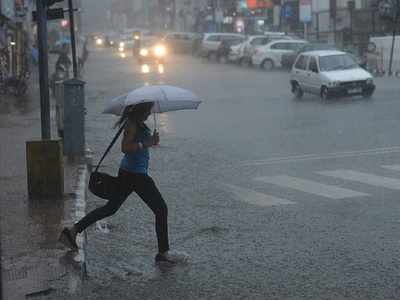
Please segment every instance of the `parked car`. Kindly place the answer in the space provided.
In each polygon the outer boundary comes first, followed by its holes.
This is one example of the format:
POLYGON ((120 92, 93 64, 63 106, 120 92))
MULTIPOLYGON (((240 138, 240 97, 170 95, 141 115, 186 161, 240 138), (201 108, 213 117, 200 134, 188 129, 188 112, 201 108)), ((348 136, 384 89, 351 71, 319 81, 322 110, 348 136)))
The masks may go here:
POLYGON ((330 44, 326 43, 311 43, 303 45, 300 49, 299 48, 296 52, 283 54, 281 63, 283 68, 291 69, 295 61, 299 54, 306 52, 312 51, 323 50, 338 50, 335 45, 330 44))
POLYGON ((266 45, 261 47, 257 47, 252 57, 252 64, 260 67, 268 71, 272 70, 272 69, 281 67, 282 55, 290 53, 294 53, 303 46, 309 42, 302 40, 277 40, 271 42, 266 45))
POLYGON ((228 61, 228 58, 232 50, 232 47, 235 46, 242 44, 244 40, 244 38, 240 37, 238 37, 240 38, 223 40, 218 48, 217 53, 217 60, 220 62, 224 63, 228 61))
POLYGON ((257 48, 262 47, 275 40, 292 40, 293 38, 287 35, 276 33, 269 33, 262 36, 251 36, 248 40, 244 46, 243 51, 243 58, 241 62, 242 64, 246 65, 251 64, 252 61, 251 58, 254 54, 257 48))
POLYGON ((201 45, 200 55, 209 59, 215 59, 217 56, 217 51, 219 47, 221 42, 224 40, 236 39, 240 38, 244 38, 244 36, 240 34, 230 33, 206 33, 208 34, 204 34, 203 39, 201 45))
POLYGON ((373 76, 368 72, 360 67, 351 55, 345 52, 332 50, 326 50, 322 51, 316 51, 306 52, 299 55, 296 60, 291 73, 291 80, 290 80, 292 91, 297 98, 301 98, 305 92, 318 95, 323 99, 327 99, 334 96, 348 96, 361 95, 366 98, 372 97, 375 87, 373 80, 373 76))
POLYGON ((292 39, 292 37, 279 33, 269 33, 265 35, 257 35, 249 36, 243 43, 238 46, 234 48, 232 46, 232 51, 229 60, 233 62, 237 62, 242 65, 247 66, 251 64, 251 57, 254 53, 256 48, 265 45, 274 40, 283 39, 292 39))
POLYGON ((166 34, 163 38, 163 43, 167 46, 171 53, 192 53, 193 45, 193 43, 197 35, 195 33, 181 32, 171 32, 166 34))

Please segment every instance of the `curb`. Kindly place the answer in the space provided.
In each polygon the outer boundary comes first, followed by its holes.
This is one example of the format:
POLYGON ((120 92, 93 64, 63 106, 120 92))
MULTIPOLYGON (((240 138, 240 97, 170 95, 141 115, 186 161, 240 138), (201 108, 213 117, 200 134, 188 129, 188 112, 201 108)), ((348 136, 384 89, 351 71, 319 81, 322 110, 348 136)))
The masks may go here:
MULTIPOLYGON (((77 186, 76 188, 75 213, 73 220, 75 223, 85 216, 86 212, 86 189, 88 177, 88 166, 86 162, 79 167, 79 172, 77 186)), ((85 231, 84 233, 77 236, 77 243, 79 247, 79 252, 75 259, 79 263, 80 267, 80 277, 83 282, 87 277, 86 252, 86 248, 87 236, 85 231)))

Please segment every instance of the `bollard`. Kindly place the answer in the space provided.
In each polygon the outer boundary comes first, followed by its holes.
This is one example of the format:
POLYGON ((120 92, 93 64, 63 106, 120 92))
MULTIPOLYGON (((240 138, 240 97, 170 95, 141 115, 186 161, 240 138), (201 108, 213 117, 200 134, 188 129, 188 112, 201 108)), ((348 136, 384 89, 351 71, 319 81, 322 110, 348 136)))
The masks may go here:
POLYGON ((64 89, 63 81, 56 81, 55 84, 55 93, 54 91, 56 102, 56 120, 58 135, 61 138, 63 138, 64 132, 64 89))
POLYGON ((83 157, 85 153, 85 124, 84 120, 85 116, 85 101, 84 88, 85 82, 77 79, 72 79, 64 81, 64 154, 70 158, 83 157))
POLYGON ((62 152, 62 144, 61 140, 42 140, 40 141, 26 141, 26 148, 27 172, 28 190, 29 198, 33 199, 52 198, 59 198, 63 196, 64 190, 64 165, 62 152))

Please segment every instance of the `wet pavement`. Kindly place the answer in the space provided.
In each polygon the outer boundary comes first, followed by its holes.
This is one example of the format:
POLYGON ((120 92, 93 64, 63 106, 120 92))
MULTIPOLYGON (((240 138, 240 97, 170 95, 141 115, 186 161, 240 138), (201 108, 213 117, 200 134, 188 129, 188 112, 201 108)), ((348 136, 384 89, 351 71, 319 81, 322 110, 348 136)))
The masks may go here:
MULTIPOLYGON (((169 267, 155 266, 156 242, 153 214, 135 194, 129 197, 117 214, 88 229, 87 262, 89 279, 77 294, 60 296, 60 299, 223 299, 398 299, 399 289, 400 205, 399 201, 400 169, 398 79, 376 78, 378 89, 373 99, 339 99, 323 103, 316 97, 306 96, 302 101, 294 100, 288 87, 289 73, 275 71, 270 73, 231 65, 212 64, 187 56, 173 57, 165 64, 165 74, 141 74, 139 66, 131 59, 122 59, 108 50, 93 52, 87 70, 87 140, 95 155, 95 163, 113 137, 115 117, 100 114, 107 102, 112 98, 144 84, 165 83, 191 89, 204 99, 198 111, 188 111, 163 114, 158 117, 162 145, 152 150, 150 173, 155 180, 169 207, 169 216, 171 247, 189 253, 191 258, 188 264, 169 267)), ((121 156, 117 145, 106 160, 104 170, 116 174, 121 156)), ((106 203, 90 195, 87 204, 89 210, 106 203)))
MULTIPOLYGON (((82 273, 80 253, 72 253, 57 242, 59 234, 64 226, 72 224, 75 220, 77 191, 81 174, 84 172, 82 164, 65 162, 64 166, 65 170, 65 196, 61 199, 43 199, 29 200, 27 193, 27 179, 25 143, 30 140, 40 140, 40 116, 38 90, 37 85, 32 84, 28 96, 18 98, 1 95, 0 106, 0 133, 1 137, 0 150, 0 223, 1 233, 2 299, 12 300, 27 299, 40 299, 45 296, 56 299, 58 294, 73 293, 78 289, 81 279, 82 273)), ((53 121, 52 127, 53 139, 56 132, 53 121)), ((33 76, 32 82, 37 82, 37 77, 33 76)), ((51 115, 54 115, 54 103, 51 115)))

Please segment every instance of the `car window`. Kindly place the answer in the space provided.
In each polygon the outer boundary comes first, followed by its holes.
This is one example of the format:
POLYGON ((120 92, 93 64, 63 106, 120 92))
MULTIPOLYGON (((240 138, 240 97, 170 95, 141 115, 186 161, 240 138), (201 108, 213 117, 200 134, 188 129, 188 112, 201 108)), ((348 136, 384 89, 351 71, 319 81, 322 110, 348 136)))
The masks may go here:
POLYGON ((318 70, 317 61, 315 57, 310 57, 309 64, 309 71, 316 73, 318 73, 318 70))
POLYGON ((304 55, 301 55, 298 59, 295 65, 295 68, 298 69, 302 70, 306 70, 307 62, 308 57, 304 55))
POLYGON ((250 44, 254 46, 258 46, 263 45, 263 38, 256 38, 252 40, 250 44))
POLYGON ((221 36, 213 35, 211 37, 210 35, 207 39, 207 41, 216 42, 214 41, 219 41, 221 40, 221 36))
POLYGON ((325 71, 344 70, 353 69, 358 67, 359 66, 357 63, 350 55, 346 54, 337 54, 339 55, 335 55, 323 56, 319 58, 319 63, 321 72, 325 71))
POLYGON ((297 51, 303 47, 304 47, 304 43, 287 43, 288 47, 288 51, 289 50, 297 51))
POLYGON ((287 50, 288 48, 288 47, 287 43, 278 43, 271 45, 270 49, 271 47, 271 49, 282 50, 287 50))

